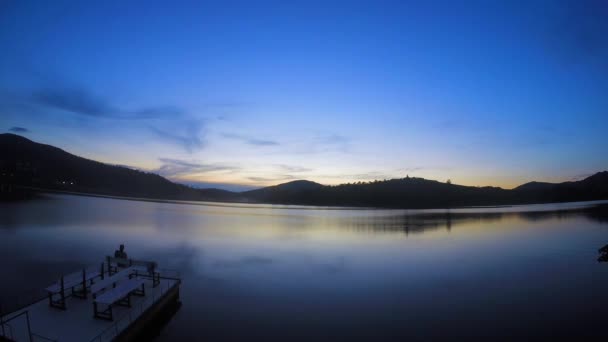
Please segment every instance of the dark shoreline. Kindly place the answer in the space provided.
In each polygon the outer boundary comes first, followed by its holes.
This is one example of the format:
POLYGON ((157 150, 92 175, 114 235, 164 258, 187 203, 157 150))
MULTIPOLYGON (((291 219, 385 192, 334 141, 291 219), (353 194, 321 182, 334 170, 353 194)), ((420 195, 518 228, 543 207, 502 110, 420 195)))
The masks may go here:
MULTIPOLYGON (((568 201, 555 202, 527 203, 482 206, 482 205, 471 206, 449 207, 408 208, 386 207, 344 206, 320 206, 301 204, 293 204, 250 202, 207 201, 185 200, 153 198, 136 197, 69 191, 58 189, 41 188, 22 186, 18 186, 19 191, 14 192, 15 195, 7 198, 4 193, 0 197, 0 203, 5 202, 14 202, 31 200, 36 199, 44 199, 45 194, 63 194, 76 196, 104 198, 130 201, 143 202, 165 203, 199 205, 220 207, 243 208, 253 208, 257 207, 262 208, 287 209, 310 210, 430 210, 473 209, 488 209, 511 208, 522 206, 538 205, 589 203, 591 207, 601 207, 608 206, 608 200, 568 201)), ((579 210, 582 208, 573 208, 566 211, 574 211, 579 210)))

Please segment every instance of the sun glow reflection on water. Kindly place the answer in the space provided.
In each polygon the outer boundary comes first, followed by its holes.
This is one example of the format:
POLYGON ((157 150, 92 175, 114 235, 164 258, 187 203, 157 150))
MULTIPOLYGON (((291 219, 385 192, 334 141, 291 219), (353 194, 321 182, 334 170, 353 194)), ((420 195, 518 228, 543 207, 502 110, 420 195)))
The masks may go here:
POLYGON ((14 276, 0 288, 4 299, 27 289, 46 286, 62 272, 72 271, 81 265, 98 263, 121 243, 125 243, 130 257, 158 260, 162 267, 179 269, 183 275, 182 308, 163 331, 160 340, 190 339, 203 336, 215 340, 239 339, 252 336, 266 339, 389 338, 489 337, 507 332, 515 336, 547 336, 557 331, 565 335, 606 334, 593 311, 608 304, 602 285, 608 281, 608 266, 596 263, 597 249, 608 242, 606 212, 587 211, 582 204, 446 210, 333 210, 255 205, 229 206, 144 202, 50 194, 43 200, 4 204, 0 208, 0 255, 4 271, 14 276))

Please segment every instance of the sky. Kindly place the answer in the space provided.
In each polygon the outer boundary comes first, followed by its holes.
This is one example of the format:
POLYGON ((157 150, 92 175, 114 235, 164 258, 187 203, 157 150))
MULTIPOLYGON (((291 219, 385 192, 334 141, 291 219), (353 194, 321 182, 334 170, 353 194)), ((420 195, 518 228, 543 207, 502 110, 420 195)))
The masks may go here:
POLYGON ((0 0, 0 132, 12 132, 87 158, 154 172, 175 181, 196 186, 240 190, 303 179, 330 184, 416 176, 467 185, 513 187, 532 180, 553 181, 578 180, 608 167, 608 1, 278 1, 211 2, 164 1, 22 1, 0 0))

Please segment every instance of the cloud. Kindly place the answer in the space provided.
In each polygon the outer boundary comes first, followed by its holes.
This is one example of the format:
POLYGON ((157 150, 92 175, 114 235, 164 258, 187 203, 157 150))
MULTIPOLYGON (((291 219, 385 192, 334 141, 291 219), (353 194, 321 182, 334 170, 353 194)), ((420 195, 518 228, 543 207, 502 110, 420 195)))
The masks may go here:
POLYGON ((133 109, 125 109, 94 94, 85 87, 71 85, 66 82, 58 82, 54 81, 52 86, 46 86, 32 92, 29 101, 38 106, 72 113, 78 115, 96 119, 146 121, 145 127, 162 140, 166 142, 180 147, 191 153, 204 147, 203 134, 204 120, 190 115, 182 108, 172 105, 149 106, 133 109))
POLYGON ((330 144, 343 144, 348 143, 350 142, 350 138, 341 135, 335 134, 329 134, 331 135, 320 136, 317 138, 321 143, 330 144))
POLYGON ((313 144, 313 149, 324 152, 333 151, 338 151, 343 153, 347 153, 350 150, 351 140, 350 138, 342 135, 336 134, 330 134, 328 135, 319 135, 314 139, 313 144))
POLYGON ((290 175, 279 175, 281 176, 273 177, 255 177, 257 176, 246 177, 250 180, 256 182, 271 182, 284 181, 296 179, 297 177, 290 175))
POLYGON ((168 125, 163 125, 163 129, 153 125, 150 125, 150 130, 158 136, 161 139, 167 142, 184 148, 187 152, 192 153, 193 151, 201 149, 204 145, 204 143, 201 137, 204 124, 202 120, 198 119, 188 119, 184 120, 178 120, 175 124, 175 122, 168 125))
POLYGON ((310 172, 314 170, 310 168, 308 168, 298 166, 294 166, 282 164, 277 164, 276 166, 282 170, 288 172, 293 173, 310 172))
POLYGON ((39 89, 33 92, 31 98, 34 103, 39 105, 80 115, 103 118, 135 120, 146 119, 172 118, 185 116, 185 111, 178 107, 165 105, 165 106, 146 107, 134 110, 125 110, 94 94, 84 87, 79 87, 62 85, 52 88, 45 88, 39 89))
POLYGON ((74 88, 60 87, 58 88, 46 88, 37 90, 33 92, 32 97, 33 101, 38 104, 56 109, 67 111, 78 114, 98 117, 115 115, 118 111, 106 102, 92 94, 83 88, 74 88))
POLYGON ((20 127, 14 126, 16 127, 12 127, 8 130, 11 132, 20 133, 26 133, 30 132, 27 128, 21 127, 20 127))
POLYGON ((222 133, 222 136, 229 139, 237 140, 241 141, 250 145, 261 146, 275 146, 279 145, 279 143, 275 141, 271 140, 260 139, 243 135, 228 133, 222 133))
POLYGON ((326 134, 320 133, 303 140, 297 141, 280 153, 298 154, 301 155, 308 155, 328 153, 332 152, 349 153, 351 148, 352 139, 343 135, 335 134, 326 134))
POLYGON ((156 118, 169 117, 180 117, 186 114, 184 110, 178 107, 174 106, 158 106, 156 107, 151 107, 145 108, 132 112, 133 118, 144 119, 156 118))
POLYGON ((170 178, 188 176, 188 175, 205 173, 222 171, 229 172, 240 170, 240 168, 235 166, 222 164, 205 164, 194 161, 190 161, 168 158, 159 158, 159 160, 162 164, 159 168, 152 171, 164 177, 170 178))
POLYGON ((423 167, 408 167, 401 170, 404 172, 413 172, 420 171, 426 169, 423 167))

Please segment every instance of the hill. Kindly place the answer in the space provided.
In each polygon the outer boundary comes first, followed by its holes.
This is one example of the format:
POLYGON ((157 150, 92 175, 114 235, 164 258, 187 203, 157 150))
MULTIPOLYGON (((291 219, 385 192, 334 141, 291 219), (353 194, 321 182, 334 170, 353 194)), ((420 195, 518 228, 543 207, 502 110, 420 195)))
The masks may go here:
POLYGON ((289 204, 303 204, 302 199, 315 193, 325 187, 319 183, 303 180, 298 180, 290 182, 254 190, 243 192, 242 195, 250 201, 264 203, 289 204))
POLYGON ((76 156, 53 146, 36 143, 23 137, 12 134, 0 134, 0 175, 2 175, 2 183, 6 183, 57 190, 80 192, 119 196, 188 200, 200 199, 197 191, 186 186, 174 183, 158 175, 131 169, 125 167, 105 164, 76 156))
POLYGON ((608 171, 600 172, 581 181, 557 183, 530 182, 511 190, 494 187, 476 187, 451 184, 420 178, 407 178, 332 186, 328 186, 304 180, 300 180, 249 191, 235 192, 218 189, 196 189, 172 182, 158 175, 115 165, 110 165, 79 157, 55 147, 37 143, 15 134, 0 134, 0 182, 4 196, 7 189, 20 186, 106 195, 176 200, 238 202, 334 206, 356 206, 398 208, 441 208, 465 206, 482 206, 575 201, 608 199, 608 171))

